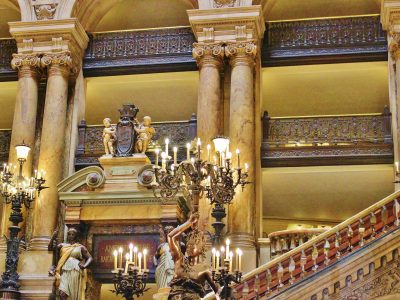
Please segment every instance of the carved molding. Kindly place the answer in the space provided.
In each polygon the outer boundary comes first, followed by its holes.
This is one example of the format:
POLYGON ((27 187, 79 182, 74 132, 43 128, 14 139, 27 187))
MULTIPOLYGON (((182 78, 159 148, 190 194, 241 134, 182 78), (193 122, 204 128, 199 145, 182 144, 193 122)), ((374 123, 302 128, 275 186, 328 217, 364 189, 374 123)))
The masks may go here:
POLYGON ((18 70, 18 73, 19 77, 38 77, 40 73, 40 69, 41 65, 40 60, 40 56, 36 54, 13 54, 13 58, 11 61, 11 65, 14 70, 18 70))
POLYGON ((193 43, 193 56, 196 60, 198 65, 200 68, 205 65, 214 66, 218 68, 222 66, 222 62, 224 55, 224 46, 220 43, 193 43))
POLYGON ((45 4, 33 5, 35 14, 38 21, 39 20, 47 20, 54 19, 54 18, 57 8, 58 3, 47 3, 49 4, 45 4))
POLYGON ((41 66, 44 68, 48 68, 48 75, 50 76, 55 75, 59 75, 68 76, 73 67, 72 60, 70 53, 67 50, 66 52, 56 53, 48 53, 44 54, 41 58, 41 66))
POLYGON ((254 61, 257 55, 258 47, 254 41, 248 41, 244 42, 238 42, 228 43, 225 47, 225 54, 230 60, 231 65, 234 66, 238 64, 244 64, 252 66, 254 65, 254 61))

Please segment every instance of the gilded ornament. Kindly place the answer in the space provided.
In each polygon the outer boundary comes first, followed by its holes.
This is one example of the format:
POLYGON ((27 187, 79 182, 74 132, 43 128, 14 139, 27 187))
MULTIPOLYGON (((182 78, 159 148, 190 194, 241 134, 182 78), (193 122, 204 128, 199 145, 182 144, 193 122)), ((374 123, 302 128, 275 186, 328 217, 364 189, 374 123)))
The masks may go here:
POLYGON ((39 68, 40 66, 40 58, 38 55, 34 54, 13 54, 13 58, 11 62, 11 65, 13 69, 19 69, 22 67, 32 67, 39 68))
POLYGON ((214 6, 215 8, 228 7, 234 7, 237 1, 235 0, 214 0, 214 6))
POLYGON ((219 66, 221 66, 224 55, 224 47, 219 43, 194 43, 193 46, 192 54, 193 56, 196 60, 199 67, 201 67, 204 63, 208 63, 212 65, 219 66))
POLYGON ((244 55, 249 56, 254 58, 256 56, 257 52, 257 46, 255 42, 253 41, 248 41, 244 42, 238 42, 228 43, 225 47, 225 56, 230 57, 238 55, 244 55))
POLYGON ((53 65, 63 66, 65 67, 72 68, 72 60, 71 56, 69 52, 62 52, 58 53, 46 53, 42 56, 41 61, 42 68, 43 67, 49 67, 53 65))
POLYGON ((38 5, 34 5, 34 10, 38 21, 39 20, 45 20, 54 19, 55 11, 56 13, 57 3, 52 3, 54 4, 46 4, 38 5))

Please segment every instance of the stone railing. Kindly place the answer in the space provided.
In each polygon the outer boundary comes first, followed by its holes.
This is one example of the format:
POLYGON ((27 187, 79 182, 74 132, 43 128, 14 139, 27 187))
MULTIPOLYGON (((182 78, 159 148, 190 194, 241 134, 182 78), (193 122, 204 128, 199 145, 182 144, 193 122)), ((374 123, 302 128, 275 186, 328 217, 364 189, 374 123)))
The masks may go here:
POLYGON ((1 130, 0 131, 0 163, 1 165, 8 162, 9 151, 10 147, 11 137, 11 130, 5 129, 1 130))
POLYGON ((398 228, 400 224, 400 190, 373 205, 347 220, 288 252, 274 259, 262 266, 244 275, 242 282, 234 287, 237 299, 249 299, 270 298, 302 280, 309 278, 324 269, 341 261, 352 253, 356 253, 373 243, 386 236, 398 228))
POLYGON ((309 240, 328 230, 330 228, 300 228, 298 229, 291 229, 273 232, 268 235, 270 242, 271 257, 278 256, 291 250, 303 244, 309 240))
POLYGON ((391 113, 386 106, 382 114, 349 115, 327 116, 293 117, 270 118, 265 111, 263 118, 262 162, 264 166, 314 165, 331 164, 347 164, 388 163, 392 162, 393 156, 391 126, 391 113))
MULTIPOLYGON (((385 60, 387 56, 387 47, 386 36, 380 25, 379 16, 364 16, 362 17, 355 17, 320 19, 267 23, 267 28, 263 42, 261 58, 263 66, 280 65, 289 65, 303 63, 385 60)), ((178 27, 174 28, 162 28, 143 30, 133 30, 93 33, 89 33, 90 40, 84 57, 83 68, 86 77, 156 72, 184 71, 197 69, 195 61, 192 57, 192 45, 195 39, 190 27, 178 27)), ((17 80, 16 72, 11 69, 12 53, 16 53, 17 49, 15 39, 0 39, 0 81, 17 80)))
POLYGON ((275 22, 269 22, 267 28, 265 42, 262 51, 263 53, 262 58, 263 66, 269 65, 286 64, 306 62, 312 62, 358 60, 385 59, 387 52, 386 34, 382 29, 380 22, 380 15, 374 16, 350 17, 275 22))
MULTIPOLYGON (((164 142, 165 138, 169 137, 171 147, 176 146, 181 149, 178 153, 178 161, 184 160, 186 151, 181 151, 186 147, 186 143, 195 139, 197 132, 197 122, 196 115, 193 114, 191 119, 187 121, 159 122, 153 122, 152 124, 156 131, 156 135, 153 137, 153 141, 149 146, 148 152, 146 153, 150 160, 154 161, 154 151, 155 147, 163 147, 165 146, 164 142)), ((98 158, 104 154, 104 149, 102 137, 102 132, 105 126, 97 125, 88 126, 85 121, 81 121, 78 129, 79 135, 79 140, 75 156, 75 164, 76 170, 92 165, 99 165, 98 158)))
POLYGON ((94 33, 90 35, 90 41, 85 54, 83 67, 86 76, 104 76, 104 71, 108 74, 115 72, 119 74, 124 73, 138 73, 142 72, 147 73, 153 69, 153 71, 168 71, 192 69, 196 69, 196 65, 192 55, 192 44, 196 41, 190 27, 177 27, 175 28, 162 28, 147 30, 138 30, 94 33), (100 72, 96 71, 101 68, 100 72))

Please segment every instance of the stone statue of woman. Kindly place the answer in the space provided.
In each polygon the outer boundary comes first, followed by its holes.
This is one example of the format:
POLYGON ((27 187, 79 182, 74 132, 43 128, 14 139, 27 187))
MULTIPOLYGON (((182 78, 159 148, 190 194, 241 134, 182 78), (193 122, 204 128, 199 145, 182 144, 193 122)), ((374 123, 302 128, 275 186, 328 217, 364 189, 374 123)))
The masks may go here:
POLYGON ((157 267, 156 269, 155 276, 156 282, 158 289, 167 288, 169 284, 173 278, 174 274, 174 263, 167 240, 167 236, 174 228, 171 226, 167 226, 163 229, 162 227, 160 230, 160 244, 157 249, 156 253, 154 257, 154 262, 157 267))
MULTIPOLYGON (((78 232, 75 228, 69 228, 67 235, 67 243, 61 243, 56 246, 59 253, 59 259, 55 269, 56 287, 59 292, 60 300, 85 300, 86 280, 87 282, 86 268, 89 266, 93 259, 86 247, 77 242, 78 232)), ((57 231, 55 231, 49 245, 49 250, 54 251, 55 240, 57 235, 57 231)))

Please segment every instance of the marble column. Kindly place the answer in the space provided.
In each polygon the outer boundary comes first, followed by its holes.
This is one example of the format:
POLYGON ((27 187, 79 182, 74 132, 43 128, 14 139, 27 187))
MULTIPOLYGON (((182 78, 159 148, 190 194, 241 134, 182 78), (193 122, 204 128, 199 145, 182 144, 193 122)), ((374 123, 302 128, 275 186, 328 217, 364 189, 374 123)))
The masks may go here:
POLYGON ((45 104, 38 166, 38 170, 44 170, 46 173, 46 184, 49 188, 43 191, 37 199, 35 203, 35 207, 33 225, 33 237, 30 243, 29 250, 47 250, 47 246, 53 231, 56 227, 56 223, 59 203, 57 185, 62 179, 64 160, 64 151, 67 116, 68 82, 69 76, 72 66, 72 59, 68 52, 44 54, 41 59, 41 63, 43 67, 47 68, 48 79, 47 84, 45 104))
MULTIPOLYGON (((198 103, 197 106, 197 135, 203 143, 202 148, 205 150, 208 143, 213 147, 212 139, 217 136, 223 134, 223 100, 221 96, 221 77, 220 73, 223 65, 224 49, 220 43, 194 43, 193 51, 193 55, 197 62, 199 69, 198 103)), ((205 228, 210 228, 211 223, 210 218, 211 206, 206 198, 199 200, 199 212, 201 217, 200 224, 205 228)), ((203 154, 203 159, 207 159, 206 154, 203 154)))
MULTIPOLYGON (((247 185, 243 191, 239 188, 236 191, 236 195, 232 203, 229 208, 229 233, 233 245, 243 248, 245 257, 244 272, 253 269, 256 265, 255 234, 255 207, 256 203, 255 186, 255 171, 256 167, 255 154, 255 107, 254 84, 254 70, 257 47, 255 43, 251 42, 240 42, 228 43, 225 48, 225 54, 229 59, 231 67, 230 116, 230 122, 229 127, 231 144, 230 149, 233 154, 237 148, 240 150, 240 160, 242 164, 247 163, 249 166, 249 180, 252 184, 247 185)), ((236 165, 236 158, 234 154, 233 165, 236 165)))
MULTIPOLYGON (((388 64, 389 86, 389 92, 390 110, 392 114, 392 133, 393 137, 394 159, 395 163, 400 161, 399 144, 400 140, 399 123, 400 112, 398 107, 398 103, 400 103, 400 61, 400 33, 390 32, 388 36, 389 44, 389 57, 388 64)), ((395 182, 395 189, 396 191, 400 189, 400 184, 395 182)), ((397 176, 396 181, 400 180, 400 176, 397 176)))
MULTIPOLYGON (((40 69, 40 59, 38 55, 32 54, 14 54, 11 64, 13 68, 18 71, 18 86, 13 119, 12 132, 9 155, 9 163, 18 164, 16 155, 15 146, 23 142, 32 148, 24 165, 23 176, 31 176, 32 170, 32 165, 33 151, 35 140, 35 133, 37 112, 38 94, 38 83, 41 74, 40 69)), ((1 230, 0 235, 2 240, 0 245, 5 247, 4 236, 8 230, 10 206, 3 205, 2 213, 1 230)))

